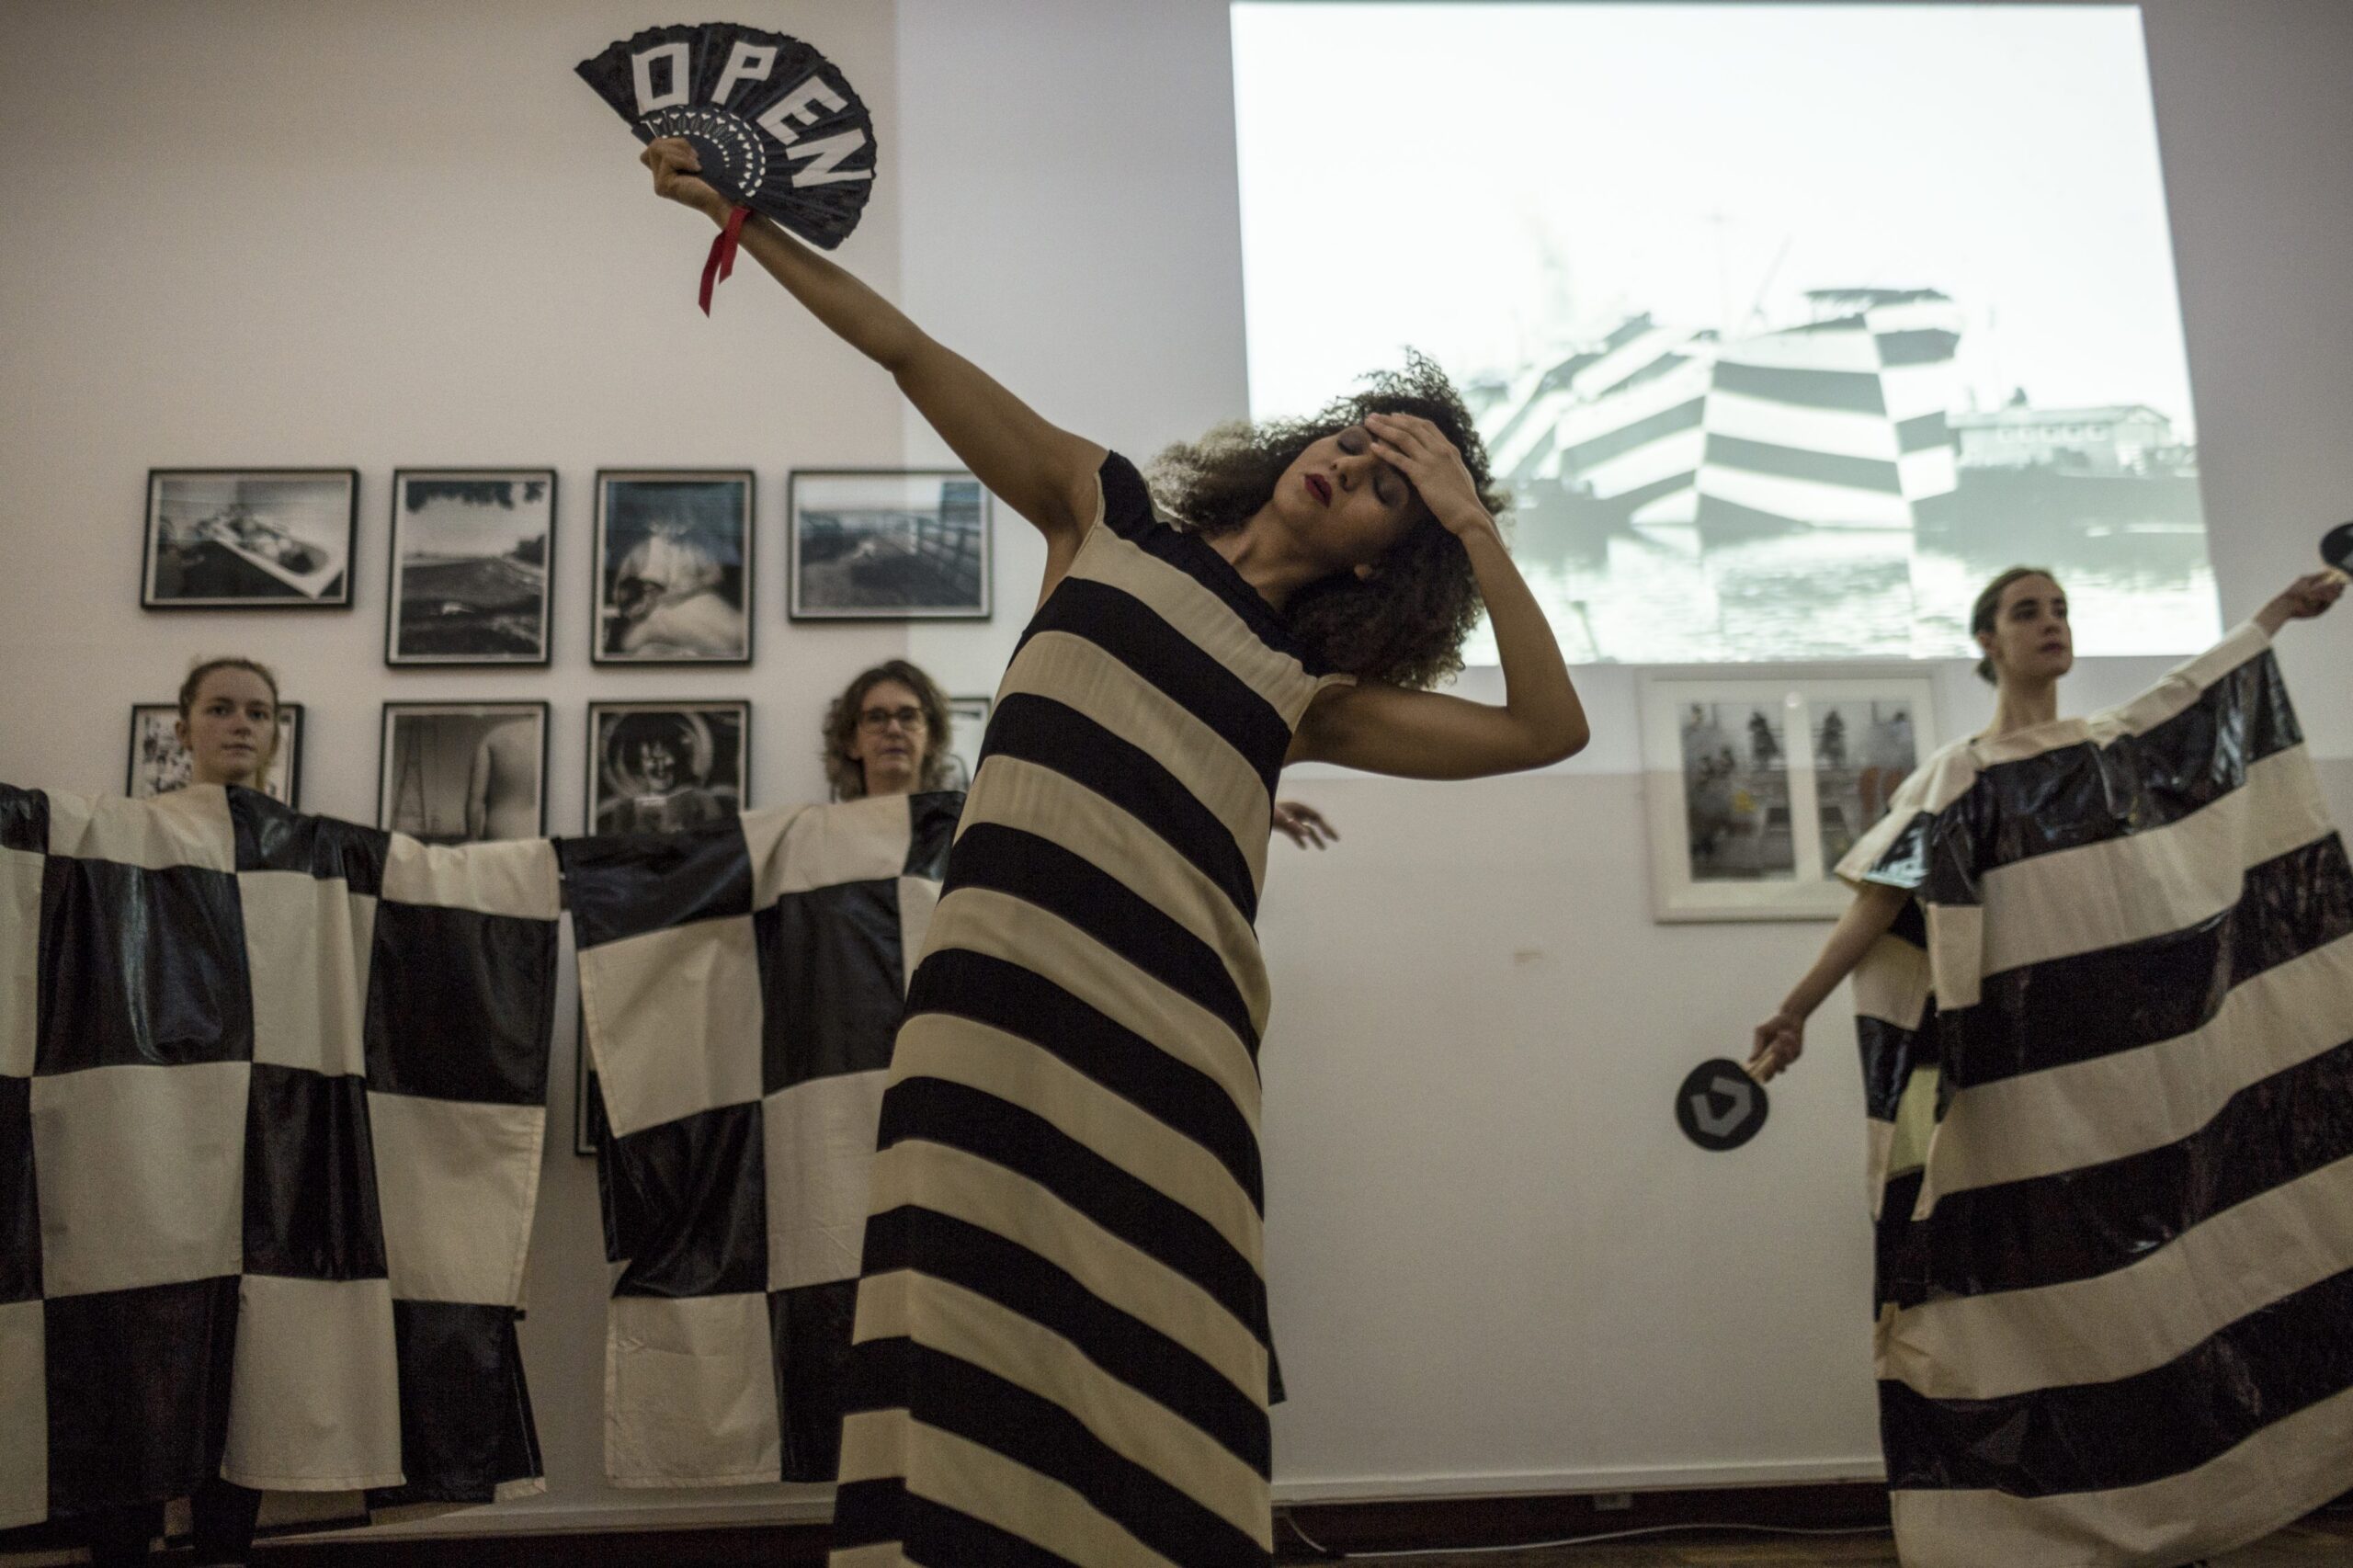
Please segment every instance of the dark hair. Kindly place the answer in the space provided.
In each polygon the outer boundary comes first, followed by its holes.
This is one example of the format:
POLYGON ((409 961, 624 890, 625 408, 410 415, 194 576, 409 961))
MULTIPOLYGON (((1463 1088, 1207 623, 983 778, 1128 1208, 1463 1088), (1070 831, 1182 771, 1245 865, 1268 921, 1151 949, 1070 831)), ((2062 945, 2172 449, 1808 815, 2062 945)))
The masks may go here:
POLYGON ((908 661, 894 658, 859 673, 829 706, 824 723, 822 761, 835 801, 861 799, 867 794, 862 765, 850 754, 860 710, 870 689, 885 681, 896 681, 915 692, 926 723, 926 744, 916 785, 919 791, 946 789, 953 729, 946 698, 926 673, 908 661))
MULTIPOLYGON (((1980 594, 1972 610, 1970 628, 1972 636, 1993 632, 2003 594, 2008 586, 2027 577, 2039 575, 2051 578, 2056 584, 2056 578, 2047 568, 2017 564, 1995 577, 1980 594)), ((1981 658, 1974 670, 1979 677, 1989 684, 1998 684, 1995 671, 1990 656, 1981 658)))
MULTIPOLYGON (((1483 608, 1467 551, 1436 518, 1425 516, 1385 554, 1370 581, 1341 572, 1297 591, 1283 617, 1300 646, 1321 665, 1366 678, 1415 688, 1431 686, 1461 668, 1461 650, 1483 608)), ((1171 446, 1152 464, 1155 488, 1184 526, 1207 536, 1229 532, 1245 525, 1271 497, 1282 474, 1308 446, 1379 413, 1418 415, 1432 422, 1460 451, 1485 509, 1498 517, 1509 505, 1509 494, 1495 485, 1471 415, 1445 372, 1425 356, 1409 351, 1404 369, 1368 375, 1364 391, 1336 399, 1312 417, 1220 426, 1196 442, 1171 446)))

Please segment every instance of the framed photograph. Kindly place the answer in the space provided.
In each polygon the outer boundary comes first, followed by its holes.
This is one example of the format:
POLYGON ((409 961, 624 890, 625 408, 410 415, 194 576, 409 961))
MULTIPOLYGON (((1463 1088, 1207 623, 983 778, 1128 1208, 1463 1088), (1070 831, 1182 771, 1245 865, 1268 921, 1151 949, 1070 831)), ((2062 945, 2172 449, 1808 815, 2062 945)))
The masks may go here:
MULTIPOLYGON (((189 782, 191 758, 176 736, 177 708, 174 702, 138 704, 132 706, 125 790, 131 799, 144 799, 181 789, 189 782)), ((266 794, 290 807, 298 807, 301 704, 280 703, 277 747, 261 788, 266 794)))
POLYGON ((979 761, 987 722, 993 707, 993 699, 988 696, 949 697, 948 706, 952 726, 952 740, 947 789, 968 790, 979 761))
POLYGON ((383 707, 378 825, 437 845, 542 836, 545 832, 545 773, 549 705, 542 700, 483 703, 387 702, 383 707))
POLYGON ((973 475, 964 471, 797 471, 788 477, 790 614, 792 619, 987 619, 990 615, 992 498, 973 475))
POLYGON ((1654 913, 1658 921, 1836 918, 1852 896, 1832 873, 1837 861, 1885 812, 1893 790, 1935 745, 1932 682, 1918 676, 1812 670, 1784 677, 1749 669, 1736 674, 1655 672, 1642 681, 1642 725, 1653 866, 1654 913))
POLYGON ((585 832, 599 835, 678 831, 735 816, 747 803, 749 700, 671 701, 594 702, 588 706, 586 774, 589 784, 585 817, 585 832))
POLYGON ((599 664, 681 665, 749 663, 753 655, 752 608, 754 478, 750 471, 600 471, 597 476, 595 541, 597 601, 593 621, 592 660, 599 664))
POLYGON ((552 470, 400 470, 393 473, 385 661, 390 665, 547 665, 550 662, 549 628, 556 477, 552 470))
POLYGON ((208 608, 349 608, 358 486, 356 469, 303 470, 154 470, 149 471, 141 602, 148 609, 208 608))

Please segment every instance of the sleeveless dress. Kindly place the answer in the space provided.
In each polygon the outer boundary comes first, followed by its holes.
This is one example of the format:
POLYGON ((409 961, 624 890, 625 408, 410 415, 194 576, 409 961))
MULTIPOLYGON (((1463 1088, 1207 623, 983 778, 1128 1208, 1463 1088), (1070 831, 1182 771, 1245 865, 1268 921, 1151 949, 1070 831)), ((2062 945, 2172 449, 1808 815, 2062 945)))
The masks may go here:
POLYGON ((894 1051, 882 1108, 858 1301, 835 1525, 834 1568, 1267 1564, 1270 1560, 1268 1330, 1263 1281, 1256 1048, 1268 1014, 1267 983, 1254 929, 1276 780, 1299 718, 1333 676, 1303 656, 1267 602, 1206 542, 1163 521, 1134 466, 1114 453, 1102 464, 1099 519, 1027 629, 1000 687, 894 1051))

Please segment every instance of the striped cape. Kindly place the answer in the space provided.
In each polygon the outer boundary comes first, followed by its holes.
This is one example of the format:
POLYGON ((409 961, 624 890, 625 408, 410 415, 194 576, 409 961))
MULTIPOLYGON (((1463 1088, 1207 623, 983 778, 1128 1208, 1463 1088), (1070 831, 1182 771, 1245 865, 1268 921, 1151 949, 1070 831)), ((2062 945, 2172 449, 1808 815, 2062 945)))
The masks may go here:
POLYGON ((212 1474, 270 1494, 262 1517, 356 1517, 363 1507, 474 1503, 540 1491, 540 1465, 516 1334, 542 1146, 559 900, 555 857, 545 841, 449 848, 290 810, 253 790, 199 787, 142 802, 0 788, 0 1527, 179 1498, 212 1474))
POLYGON ((1878 1236, 1876 1357, 1884 1447, 1900 1547, 1909 1568, 2176 1564, 2266 1535, 2353 1486, 2353 884, 2267 638, 2250 625, 2117 710, 1940 751, 1900 790, 1889 815, 1839 866, 1844 878, 1913 889, 1915 900, 1854 974, 1878 1236))

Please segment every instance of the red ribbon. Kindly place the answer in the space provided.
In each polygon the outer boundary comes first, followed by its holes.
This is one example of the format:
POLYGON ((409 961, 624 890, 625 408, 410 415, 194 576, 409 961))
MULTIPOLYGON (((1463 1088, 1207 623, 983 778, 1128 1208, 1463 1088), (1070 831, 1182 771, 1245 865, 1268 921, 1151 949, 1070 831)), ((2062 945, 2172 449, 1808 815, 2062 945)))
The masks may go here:
POLYGON ((739 246, 741 231, 752 210, 740 204, 733 209, 721 233, 715 237, 706 260, 701 277, 699 301, 701 310, 708 317, 716 283, 730 277, 739 246))

